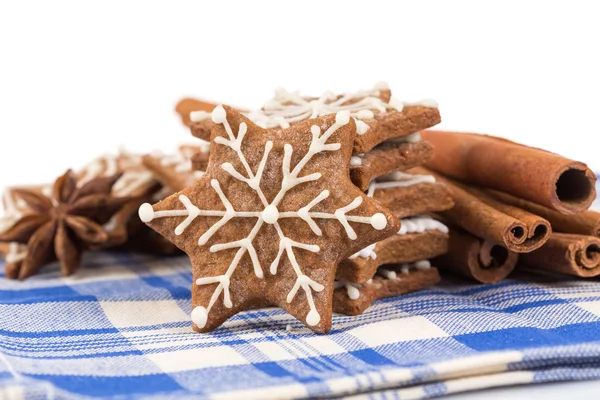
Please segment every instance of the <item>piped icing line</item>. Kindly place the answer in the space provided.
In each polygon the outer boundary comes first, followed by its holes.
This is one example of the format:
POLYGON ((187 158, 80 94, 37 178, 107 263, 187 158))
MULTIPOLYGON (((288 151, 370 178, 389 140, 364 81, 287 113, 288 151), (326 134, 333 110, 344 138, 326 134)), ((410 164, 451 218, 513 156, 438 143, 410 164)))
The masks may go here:
POLYGON ((376 255, 375 248, 377 243, 373 243, 356 253, 349 257, 349 259, 355 259, 359 257, 364 258, 369 258, 376 259, 377 257, 377 253, 376 255))
POLYGON ((352 300, 357 300, 360 296, 360 290, 361 286, 360 284, 352 283, 344 281, 335 281, 334 284, 334 290, 337 289, 342 288, 342 287, 346 289, 348 297, 352 300))
POLYGON ((448 227, 439 221, 427 215, 423 215, 419 216, 415 216, 401 219, 401 227, 397 234, 398 235, 402 235, 410 233, 420 233, 424 232, 428 230, 437 230, 443 233, 448 233, 449 231, 448 227))
POLYGON ((377 269, 376 273, 381 276, 382 276, 390 280, 393 280, 398 278, 396 271, 390 270, 383 268, 382 269, 381 267, 377 269))
MULTIPOLYGON (((431 264, 429 260, 423 260, 412 263, 405 263, 400 266, 400 272, 383 267, 379 267, 376 272, 376 275, 387 280, 402 280, 402 275, 409 275, 411 269, 421 270, 422 271, 431 269, 431 264)), ((334 289, 345 288, 348 296, 352 300, 356 300, 360 298, 360 289, 366 286, 374 284, 374 280, 371 279, 362 284, 353 283, 341 280, 334 281, 334 289)))
POLYGON ((373 197, 374 193, 376 190, 400 187, 408 187, 423 183, 435 183, 436 181, 432 175, 422 175, 406 173, 406 172, 397 171, 390 174, 381 176, 370 184, 369 188, 367 193, 368 197, 373 197))
POLYGON ((396 138, 390 139, 383 143, 389 142, 400 143, 417 143, 423 140, 420 132, 416 132, 408 135, 396 138))
POLYGON ((78 185, 81 186, 95 178, 102 177, 108 177, 114 175, 120 171, 124 172, 113 186, 112 194, 116 196, 123 197, 130 196, 140 189, 150 184, 154 181, 154 175, 143 167, 141 156, 132 154, 121 148, 118 155, 107 154, 95 159, 81 170, 82 177, 78 181, 78 185))
MULTIPOLYGON (((191 158, 195 153, 189 149, 180 148, 177 152, 170 154, 158 154, 152 155, 159 160, 160 164, 163 166, 172 168, 175 173, 182 174, 187 178, 186 180, 189 184, 193 183, 206 173, 202 171, 193 170, 191 158)), ((201 146, 201 151, 206 152, 209 150, 205 150, 206 146, 201 146)))
POLYGON ((197 285, 218 284, 207 306, 197 306, 192 311, 192 320, 200 329, 206 325, 209 313, 222 292, 224 307, 232 308, 233 304, 229 290, 230 280, 244 254, 249 254, 256 277, 263 280, 263 270, 252 242, 264 223, 273 225, 280 239, 278 252, 269 269, 271 274, 277 274, 280 261, 284 253, 297 277, 296 281, 286 299, 288 303, 292 302, 301 287, 304 292, 310 310, 306 317, 306 322, 310 327, 318 324, 321 318, 316 309, 312 293, 324 291, 324 286, 313 280, 304 273, 295 256, 294 248, 315 252, 320 252, 319 246, 295 241, 284 234, 278 222, 279 218, 299 218, 305 221, 315 235, 321 236, 322 232, 314 219, 336 219, 344 228, 348 237, 353 240, 358 237, 349 222, 369 224, 375 229, 380 230, 386 227, 387 221, 383 213, 377 213, 370 217, 347 215, 353 210, 359 207, 362 202, 362 197, 357 197, 349 204, 330 213, 310 211, 313 207, 329 196, 329 191, 324 190, 306 205, 295 211, 279 212, 277 207, 288 191, 301 184, 320 179, 321 173, 298 176, 314 155, 327 151, 338 151, 341 147, 340 143, 327 143, 328 139, 340 128, 348 124, 351 117, 348 111, 336 112, 335 123, 324 132, 316 125, 311 126, 312 139, 308 151, 292 170, 291 161, 294 148, 289 144, 285 144, 282 166, 283 177, 279 192, 269 204, 259 185, 273 144, 270 140, 265 145, 263 155, 256 172, 252 171, 241 149, 248 126, 242 122, 239 126, 236 137, 228 121, 225 109, 218 105, 212 112, 212 123, 223 125, 228 137, 217 136, 214 140, 215 144, 227 146, 235 152, 245 171, 245 175, 236 170, 231 163, 222 163, 221 168, 234 178, 246 183, 250 188, 256 192, 263 205, 263 210, 242 212, 236 210, 220 188, 219 182, 215 179, 211 179, 211 186, 220 199, 226 210, 202 210, 197 207, 183 194, 178 197, 185 209, 156 211, 147 202, 139 208, 139 215, 142 221, 149 222, 156 218, 173 217, 186 217, 175 229, 176 236, 182 234, 198 216, 217 216, 222 218, 199 237, 198 244, 204 246, 216 232, 233 218, 257 218, 257 222, 246 238, 232 242, 215 244, 209 248, 212 253, 234 248, 239 248, 228 269, 223 275, 199 278, 195 281, 197 285))
MULTIPOLYGON (((375 112, 383 113, 393 110, 401 111, 406 106, 420 106, 437 108, 437 102, 428 99, 415 102, 407 102, 392 98, 389 103, 385 102, 379 97, 382 91, 389 90, 388 84, 380 82, 371 89, 345 93, 339 97, 330 91, 326 91, 319 98, 312 98, 301 95, 299 91, 290 92, 281 88, 275 89, 275 96, 264 104, 262 109, 243 114, 258 125, 264 128, 289 128, 291 123, 297 122, 343 111, 348 111, 356 123, 356 132, 360 135, 364 134, 371 128, 363 120, 374 119, 375 112)), ((191 122, 201 122, 209 119, 210 114, 204 111, 194 111, 189 114, 191 122)))

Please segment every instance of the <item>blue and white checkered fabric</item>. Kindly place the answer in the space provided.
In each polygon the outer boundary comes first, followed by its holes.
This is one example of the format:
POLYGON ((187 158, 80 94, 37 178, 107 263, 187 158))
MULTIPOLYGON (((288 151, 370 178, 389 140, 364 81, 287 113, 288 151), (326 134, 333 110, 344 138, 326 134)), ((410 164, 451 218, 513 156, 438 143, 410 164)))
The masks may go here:
POLYGON ((318 336, 277 308, 242 312, 210 335, 193 333, 190 324, 191 269, 186 257, 160 259, 126 254, 96 254, 84 258, 84 265, 74 277, 60 278, 56 264, 22 283, 0 277, 0 399, 158 398, 163 399, 207 398, 262 399, 351 396, 355 398, 394 399, 416 399, 490 387, 541 382, 600 378, 600 282, 593 280, 518 275, 496 285, 480 285, 448 277, 431 289, 396 298, 377 301, 366 313, 357 317, 334 316, 332 333, 318 336))
POLYGON ((242 313, 211 334, 193 334, 190 325, 190 289, 192 279, 187 257, 162 259, 121 254, 99 254, 85 258, 85 266, 74 277, 60 278, 57 265, 21 283, 0 277, 0 398, 43 398, 66 399, 87 397, 158 398, 295 398, 354 394, 358 397, 391 398, 421 398, 491 386, 558 380, 600 378, 600 284, 596 281, 519 277, 494 285, 484 286, 448 278, 433 288, 398 298, 379 301, 360 317, 334 316, 332 333, 318 336, 277 308, 242 313))

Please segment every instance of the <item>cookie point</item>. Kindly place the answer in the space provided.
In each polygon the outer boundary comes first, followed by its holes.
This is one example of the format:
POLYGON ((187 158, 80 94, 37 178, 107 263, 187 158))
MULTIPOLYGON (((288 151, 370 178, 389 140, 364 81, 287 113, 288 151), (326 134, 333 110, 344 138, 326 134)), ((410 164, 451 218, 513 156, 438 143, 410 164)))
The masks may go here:
POLYGON ((338 111, 340 112, 336 113, 336 124, 341 125, 347 125, 350 119, 350 115, 349 111, 338 111))
POLYGON ((192 322, 198 326, 198 328, 204 328, 206 325, 208 316, 208 312, 206 308, 201 306, 200 306, 193 308, 191 315, 192 322))
POLYGON ((147 223, 153 220, 154 218, 154 211, 152 205, 148 203, 143 203, 139 208, 138 213, 140 218, 142 222, 147 223))
POLYGON ((319 313, 315 310, 311 310, 307 315, 306 319, 306 323, 310 326, 314 326, 318 324, 319 323, 321 318, 320 317, 319 313))
POLYGON ((217 105, 212 112, 212 121, 216 124, 221 124, 225 122, 226 120, 226 112, 224 108, 220 105, 217 105))
POLYGON ((375 213, 371 218, 371 224, 374 229, 379 230, 380 230, 384 229, 387 225, 387 220, 384 214, 380 213, 375 213))

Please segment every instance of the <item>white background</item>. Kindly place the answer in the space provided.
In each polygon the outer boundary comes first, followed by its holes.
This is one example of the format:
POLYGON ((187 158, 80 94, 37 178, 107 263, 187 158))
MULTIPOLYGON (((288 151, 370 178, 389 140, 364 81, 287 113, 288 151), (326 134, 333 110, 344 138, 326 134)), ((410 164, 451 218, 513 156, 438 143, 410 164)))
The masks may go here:
POLYGON ((172 110, 178 99, 188 95, 251 108, 260 106, 277 86, 319 95, 323 90, 346 91, 369 87, 377 81, 387 81, 399 99, 435 98, 439 102, 443 120, 440 128, 491 133, 548 149, 585 162, 600 170, 596 147, 600 84, 600 27, 595 2, 509 2, 393 2, 389 1, 331 2, 302 0, 298 2, 240 3, 185 1, 51 2, 5 1, 0 4, 0 185, 50 181, 69 167, 79 167, 98 154, 117 151, 120 145, 138 151, 173 150, 179 142, 194 141, 172 110))
POLYGON ((528 1, 467 2, 311 1, 258 3, 249 1, 233 4, 220 1, 199 2, 105 1, 94 2, 28 1, 0 2, 0 186, 51 181, 69 167, 79 168, 93 157, 108 152, 116 152, 120 145, 137 151, 173 150, 178 143, 194 141, 172 110, 182 96, 195 96, 249 108, 259 107, 277 85, 315 95, 327 90, 348 91, 369 87, 377 81, 387 81, 400 99, 435 98, 440 104, 443 121, 439 128, 492 133, 579 159, 600 171, 596 147, 600 104, 600 15, 593 1, 538 2, 528 1))

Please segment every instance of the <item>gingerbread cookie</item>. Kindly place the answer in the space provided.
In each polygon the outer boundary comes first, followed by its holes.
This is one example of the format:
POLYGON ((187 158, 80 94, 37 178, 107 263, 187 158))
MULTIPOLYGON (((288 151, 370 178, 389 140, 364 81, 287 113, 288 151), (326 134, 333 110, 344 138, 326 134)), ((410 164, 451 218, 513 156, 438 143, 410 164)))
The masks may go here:
POLYGON ((199 160, 202 158, 208 159, 208 145, 200 146, 185 145, 179 147, 178 151, 173 154, 166 154, 158 153, 146 155, 142 159, 143 165, 154 174, 154 175, 162 184, 173 192, 177 192, 192 184, 204 174, 204 170, 195 170, 192 165, 192 156, 199 160))
POLYGON ((369 186, 369 194, 376 200, 384 206, 393 211, 398 218, 404 218, 409 216, 450 209, 455 205, 449 190, 441 183, 437 182, 433 176, 415 174, 408 172, 397 172, 377 178, 378 179, 369 186))
MULTIPOLYGON (((298 92, 289 92, 283 89, 276 89, 274 98, 265 103, 262 109, 244 114, 251 120, 261 127, 285 129, 298 122, 342 111, 349 111, 356 124, 356 137, 354 143, 353 154, 365 153, 384 141, 401 137, 432 127, 441 121, 436 102, 429 100, 423 100, 415 103, 403 102, 393 98, 387 84, 379 83, 373 89, 337 95, 329 91, 317 98, 303 96, 298 92)), ((192 134, 200 139, 209 140, 211 123, 209 114, 203 110, 190 113, 192 134)))
POLYGON ((371 279, 380 266, 390 264, 408 263, 431 258, 444 254, 448 249, 448 228, 440 222, 428 216, 417 216, 400 220, 401 227, 397 234, 375 244, 368 246, 340 263, 336 275, 336 279, 354 283, 363 283, 371 279))
POLYGON ((206 113, 209 117, 211 113, 216 106, 216 104, 210 102, 194 99, 189 98, 185 98, 180 100, 176 106, 175 110, 180 116, 184 125, 188 126, 192 123, 190 119, 190 114, 193 112, 197 114, 202 113, 206 113))
POLYGON ((109 154, 96 158, 76 173, 77 181, 80 186, 94 179, 102 177, 110 177, 120 173, 120 178, 114 185, 112 189, 112 195, 119 197, 133 197, 146 196, 156 191, 156 187, 157 181, 153 173, 146 168, 142 163, 142 156, 122 150, 116 155, 109 154))
POLYGON ((192 319, 194 329, 201 332, 211 331, 237 312, 264 304, 276 305, 286 310, 317 332, 328 332, 331 327, 331 303, 335 271, 339 262, 355 252, 398 231, 399 223, 389 211, 368 197, 352 184, 348 175, 349 163, 356 126, 348 111, 299 123, 287 129, 263 129, 229 107, 217 107, 212 113, 213 126, 209 164, 205 175, 191 186, 155 205, 145 204, 140 209, 140 218, 191 256, 195 284, 192 289, 192 319))
MULTIPOLYGON (((131 230, 132 226, 129 222, 135 215, 139 205, 148 200, 160 190, 161 186, 154 173, 143 165, 141 155, 132 153, 122 149, 116 154, 106 154, 93 160, 76 173, 78 186, 82 186, 94 179, 110 177, 119 174, 119 178, 114 184, 111 191, 111 195, 117 197, 128 197, 132 200, 123 206, 103 227, 110 237, 100 245, 93 245, 92 250, 99 250, 119 246, 127 241, 130 235, 135 234, 135 230, 131 230)), ((136 230, 140 228, 139 223, 136 230)))
POLYGON ((371 182, 376 178, 380 176, 389 174, 393 172, 406 170, 426 163, 433 155, 433 146, 426 141, 418 140, 419 136, 409 135, 407 138, 411 141, 388 141, 378 145, 373 149, 366 153, 353 155, 351 159, 350 170, 350 175, 353 182, 363 191, 367 191, 371 182))
POLYGON ((417 291, 436 284, 441 280, 437 269, 432 267, 429 261, 423 260, 414 263, 388 266, 379 268, 376 275, 368 281, 362 284, 352 283, 336 280, 333 303, 334 312, 349 315, 359 315, 369 308, 374 301, 381 298, 397 296, 417 291))

